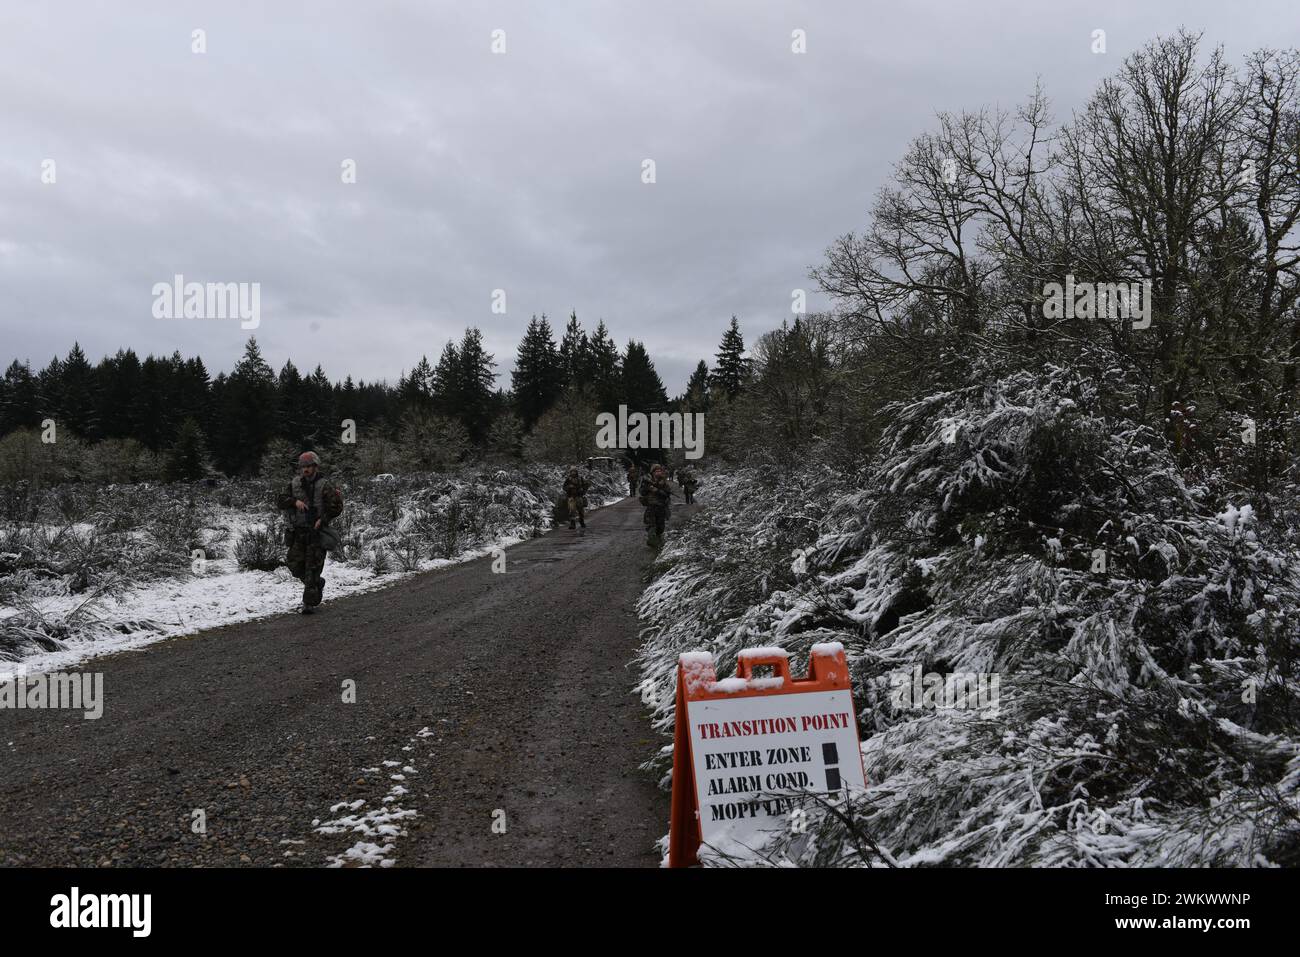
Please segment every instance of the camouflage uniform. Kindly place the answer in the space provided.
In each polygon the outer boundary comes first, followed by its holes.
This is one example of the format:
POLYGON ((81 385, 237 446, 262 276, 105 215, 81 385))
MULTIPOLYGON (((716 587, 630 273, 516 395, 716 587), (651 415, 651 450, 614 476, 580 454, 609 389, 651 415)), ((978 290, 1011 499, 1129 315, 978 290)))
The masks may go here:
POLYGON ((589 482, 575 471, 569 473, 565 480, 563 488, 569 506, 570 528, 575 528, 574 514, 585 529, 585 520, 586 494, 589 488, 589 482))
POLYGON ((638 484, 640 477, 639 469, 634 462, 629 467, 626 474, 629 485, 629 496, 638 494, 638 484))
POLYGON ((665 476, 656 479, 653 475, 642 478, 640 486, 640 502, 645 505, 644 520, 647 531, 647 544, 654 545, 662 541, 670 509, 671 491, 665 476))
POLYGON ((319 518, 323 529, 342 512, 342 499, 337 489, 319 472, 312 481, 299 474, 290 482, 285 494, 279 497, 277 504, 284 514, 288 528, 286 536, 288 551, 286 562, 292 574, 304 583, 302 602, 309 609, 321 603, 324 583, 322 576, 326 553, 321 543, 321 536, 314 526, 319 518), (308 507, 301 511, 296 508, 296 501, 304 501, 308 507))
POLYGON ((695 475, 694 470, 688 467, 678 471, 677 476, 677 481, 681 486, 683 491, 686 504, 693 504, 695 490, 698 485, 698 480, 695 475))

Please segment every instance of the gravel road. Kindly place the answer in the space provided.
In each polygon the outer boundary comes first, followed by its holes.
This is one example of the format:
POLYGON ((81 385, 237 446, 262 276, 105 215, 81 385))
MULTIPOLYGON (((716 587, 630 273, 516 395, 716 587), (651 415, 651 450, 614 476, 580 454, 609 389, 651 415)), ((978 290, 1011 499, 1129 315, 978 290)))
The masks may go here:
MULTIPOLYGON (((668 800, 638 766, 654 744, 629 664, 638 640, 634 609, 651 555, 643 541, 639 505, 630 499, 590 514, 585 535, 564 528, 506 550, 504 574, 493 573, 490 557, 417 576, 385 590, 330 602, 314 617, 291 614, 218 629, 87 662, 86 671, 103 672, 104 715, 87 721, 76 711, 0 710, 0 866, 305 866, 391 862, 399 866, 657 865, 656 838, 667 830, 668 800)), ((298 595, 286 585, 286 608, 298 595)))

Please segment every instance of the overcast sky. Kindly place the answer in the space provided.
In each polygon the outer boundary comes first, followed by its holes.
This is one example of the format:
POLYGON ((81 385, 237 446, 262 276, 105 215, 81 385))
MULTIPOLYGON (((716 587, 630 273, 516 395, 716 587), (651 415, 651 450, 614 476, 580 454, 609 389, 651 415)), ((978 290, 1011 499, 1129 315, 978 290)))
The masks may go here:
POLYGON ((261 325, 255 332, 272 367, 322 365, 331 378, 395 378, 473 324, 482 329, 506 388, 516 343, 531 314, 547 313, 558 327, 573 309, 589 330, 603 317, 621 347, 631 337, 645 342, 672 394, 700 358, 710 359, 731 314, 739 317, 748 343, 790 315, 791 289, 807 288, 810 310, 825 304, 806 276, 835 235, 863 226, 873 196, 910 139, 931 126, 935 111, 1017 104, 1041 76, 1059 117, 1068 115, 1129 51, 1182 25, 1223 46, 1234 63, 1255 46, 1300 46, 1300 13, 1289 2, 870 2, 753 0, 360 2, 6 0, 0 7, 0 360, 27 359, 41 367, 79 340, 93 362, 118 349, 202 356, 212 373, 231 368, 249 334, 233 319, 154 319, 152 286, 178 273, 193 281, 261 283, 261 325), (1091 53, 1094 29, 1106 30, 1107 53, 1091 53), (491 312, 494 289, 506 290, 506 314, 491 312), (341 182, 345 159, 356 160, 357 183, 341 182), (806 31, 806 54, 790 50, 795 29, 806 31), (654 160, 656 183, 642 183, 643 160, 654 160), (42 183, 42 162, 54 159, 55 183, 42 183), (196 29, 205 31, 206 53, 191 52, 196 29), (494 30, 504 31, 506 53, 492 53, 494 30))

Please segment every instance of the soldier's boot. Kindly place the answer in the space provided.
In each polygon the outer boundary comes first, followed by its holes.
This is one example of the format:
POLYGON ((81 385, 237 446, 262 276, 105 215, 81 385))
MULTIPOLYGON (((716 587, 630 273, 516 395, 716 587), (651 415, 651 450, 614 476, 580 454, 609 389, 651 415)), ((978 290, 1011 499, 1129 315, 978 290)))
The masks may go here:
POLYGON ((308 607, 313 608, 321 603, 324 580, 318 577, 309 586, 304 589, 303 598, 303 604, 308 607))

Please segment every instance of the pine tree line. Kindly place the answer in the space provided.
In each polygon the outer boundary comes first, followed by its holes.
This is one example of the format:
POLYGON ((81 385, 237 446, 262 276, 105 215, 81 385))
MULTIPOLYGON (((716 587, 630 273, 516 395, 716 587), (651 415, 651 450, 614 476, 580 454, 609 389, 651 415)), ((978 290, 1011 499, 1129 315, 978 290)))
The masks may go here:
POLYGON ((234 368, 213 377, 200 357, 144 357, 127 348, 92 365, 79 344, 37 372, 15 358, 0 379, 0 437, 39 430, 47 419, 84 444, 117 443, 159 456, 168 479, 194 479, 213 469, 232 476, 257 474, 268 454, 303 448, 331 449, 340 445, 343 420, 352 420, 358 433, 379 434, 402 451, 403 461, 432 469, 484 451, 518 457, 531 438, 538 457, 574 458, 593 453, 595 413, 625 405, 637 411, 707 410, 711 394, 735 398, 749 374, 743 339, 734 316, 722 342, 714 372, 701 360, 682 395, 671 401, 645 345, 632 339, 620 353, 603 321, 589 334, 572 313, 558 342, 546 316, 532 318, 519 345, 509 391, 498 389, 495 357, 486 351, 481 331, 470 327, 458 342, 448 342, 435 364, 424 356, 392 386, 385 381, 332 381, 320 366, 304 373, 289 359, 276 374, 252 337, 234 368))

